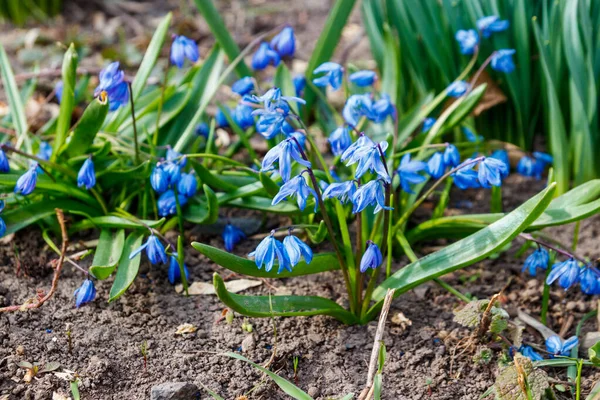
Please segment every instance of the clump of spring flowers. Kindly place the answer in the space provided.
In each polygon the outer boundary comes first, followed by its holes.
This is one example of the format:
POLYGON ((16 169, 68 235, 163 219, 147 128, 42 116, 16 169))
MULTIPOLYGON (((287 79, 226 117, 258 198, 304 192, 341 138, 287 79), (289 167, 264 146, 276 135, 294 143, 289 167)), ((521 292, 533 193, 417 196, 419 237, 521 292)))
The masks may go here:
POLYGON ((158 214, 162 217, 173 215, 177 213, 177 206, 182 207, 186 205, 189 199, 195 195, 198 187, 198 183, 193 171, 187 173, 183 171, 187 164, 187 159, 183 155, 169 148, 167 149, 166 159, 159 161, 155 166, 150 177, 150 183, 155 192, 159 195, 157 202, 158 214))

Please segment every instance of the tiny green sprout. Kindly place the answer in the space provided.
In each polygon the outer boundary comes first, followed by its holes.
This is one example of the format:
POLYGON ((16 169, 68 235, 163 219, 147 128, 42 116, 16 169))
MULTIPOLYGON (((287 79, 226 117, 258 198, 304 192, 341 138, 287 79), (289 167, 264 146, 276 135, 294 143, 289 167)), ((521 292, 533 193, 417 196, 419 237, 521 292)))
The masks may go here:
POLYGON ((50 362, 45 364, 40 368, 42 364, 37 362, 31 363, 27 361, 22 361, 18 363, 18 366, 26 370, 26 373, 23 378, 23 382, 29 383, 38 375, 44 373, 56 371, 60 367, 60 363, 56 362, 50 362))
POLYGON ((234 318, 234 314, 232 310, 228 309, 227 309, 224 311, 225 315, 225 319, 228 325, 232 323, 234 318))
POLYGON ((241 326, 242 330, 243 330, 249 333, 252 333, 253 329, 253 326, 249 323, 248 322, 246 318, 244 318, 244 319, 241 326))
POLYGON ((386 358, 386 349, 385 344, 381 340, 380 345, 378 359, 378 373, 382 373, 386 358))
POLYGON ((144 362, 144 370, 147 371, 147 366, 148 350, 147 341, 145 340, 141 343, 140 349, 144 362))
POLYGON ((71 328, 72 330, 72 324, 68 323, 67 322, 65 330, 65 334, 67 338, 68 348, 68 352, 71 353, 72 353, 72 333, 71 328))
POLYGON ((493 355, 492 350, 487 347, 482 347, 473 357, 473 361, 475 364, 482 365, 487 365, 491 362, 493 355))
POLYGON ((432 391, 433 379, 428 377, 425 381, 425 385, 427 386, 428 394, 430 396, 432 396, 432 391))
POLYGON ((298 374, 299 356, 294 356, 293 359, 293 366, 294 376, 294 380, 297 385, 298 381, 298 374))

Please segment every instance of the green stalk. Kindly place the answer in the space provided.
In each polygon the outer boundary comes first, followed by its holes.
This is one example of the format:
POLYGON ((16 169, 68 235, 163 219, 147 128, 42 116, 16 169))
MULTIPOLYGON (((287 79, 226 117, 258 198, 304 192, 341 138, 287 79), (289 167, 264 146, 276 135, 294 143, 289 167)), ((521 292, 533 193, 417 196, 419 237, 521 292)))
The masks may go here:
POLYGON ((578 220, 575 225, 574 230, 572 247, 572 251, 575 252, 577 248, 579 237, 580 230, 581 220, 578 220))
POLYGON ((543 325, 547 325, 547 314, 549 305, 550 293, 550 285, 547 284, 546 281, 551 271, 551 269, 548 265, 544 279, 544 285, 542 297, 542 302, 540 320, 543 325))
MULTIPOLYGON (((179 266, 181 278, 182 285, 186 296, 189 296, 187 278, 185 274, 184 263, 184 249, 183 232, 178 236, 177 243, 177 258, 179 266)), ((177 202, 178 211, 179 213, 180 208, 177 202)))
POLYGON ((134 105, 132 85, 131 82, 128 82, 129 92, 130 107, 132 119, 134 138, 135 161, 136 165, 140 165, 139 147, 138 138, 138 134, 136 122, 134 105))
POLYGON ((502 188, 499 186, 493 186, 491 189, 491 213, 502 213, 503 208, 502 201, 502 188))

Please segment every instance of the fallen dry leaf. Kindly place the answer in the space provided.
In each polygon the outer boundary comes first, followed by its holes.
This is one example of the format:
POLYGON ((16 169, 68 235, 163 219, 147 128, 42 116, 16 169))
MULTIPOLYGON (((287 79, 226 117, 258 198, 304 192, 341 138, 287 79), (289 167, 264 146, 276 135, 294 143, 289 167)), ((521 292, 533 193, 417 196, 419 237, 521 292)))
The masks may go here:
MULTIPOLYGON (((258 286, 262 284, 261 281, 245 279, 241 279, 237 280, 233 280, 225 282, 225 286, 229 292, 236 293, 240 292, 249 288, 258 286)), ((189 295, 206 295, 215 294, 215 290, 212 283, 202 282, 193 282, 188 288, 189 295)), ((183 286, 180 284, 175 287, 176 293, 181 293, 183 290, 183 286)))
POLYGON ((52 396, 52 400, 71 400, 71 398, 67 396, 65 396, 59 393, 55 392, 53 392, 52 396))
POLYGON ((175 334, 181 335, 193 333, 197 331, 197 327, 191 324, 187 323, 178 326, 176 331, 175 334))
POLYGON ((412 321, 405 316, 402 312, 397 312, 399 313, 394 314, 391 319, 391 322, 396 325, 399 325, 403 330, 412 325, 412 321))

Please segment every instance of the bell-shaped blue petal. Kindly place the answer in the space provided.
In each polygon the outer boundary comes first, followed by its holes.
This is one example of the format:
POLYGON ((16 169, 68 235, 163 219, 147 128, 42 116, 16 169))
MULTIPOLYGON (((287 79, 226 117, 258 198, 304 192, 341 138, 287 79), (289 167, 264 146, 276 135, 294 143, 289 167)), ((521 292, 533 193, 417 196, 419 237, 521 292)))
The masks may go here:
POLYGON ((498 32, 506 30, 509 26, 509 22, 506 20, 500 20, 498 16, 493 15, 491 16, 487 16, 479 19, 476 24, 478 29, 481 33, 484 38, 489 38, 494 32, 498 32))
POLYGON ((160 263, 165 264, 167 263, 167 256, 164 247, 158 238, 154 235, 150 235, 145 243, 135 250, 130 254, 129 259, 133 259, 135 257, 141 252, 145 249, 148 258, 152 264, 156 264, 160 263))
POLYGON ((196 178, 193 173, 183 173, 178 183, 177 188, 178 193, 188 198, 192 197, 196 194, 198 183, 196 178))
POLYGON ((470 84, 464 81, 456 81, 452 83, 446 88, 446 92, 448 96, 457 98, 463 96, 469 89, 470 91, 471 86, 470 84))
POLYGON ((298 146, 294 140, 295 139, 285 139, 270 150, 267 153, 263 159, 261 171, 268 171, 273 169, 273 165, 276 161, 279 166, 279 173, 285 183, 291 178, 292 159, 309 169, 311 167, 311 163, 303 159, 299 151, 298 146))
POLYGON ((399 166, 397 170, 400 180, 400 184, 403 191, 412 194, 412 185, 422 183, 428 179, 424 176, 419 173, 427 171, 427 163, 420 161, 411 161, 411 154, 405 154, 402 158, 399 166))
MULTIPOLYGON (((297 197, 297 205, 302 212, 305 208, 309 195, 312 195, 316 200, 316 192, 307 184, 305 179, 302 174, 301 174, 286 182, 282 185, 277 195, 272 199, 272 205, 276 205, 289 197, 297 197)), ((315 208, 316 210, 316 203, 315 208)))
POLYGON ((306 85, 306 80, 305 76, 301 75, 298 75, 294 76, 293 81, 296 96, 301 96, 303 92, 306 85))
POLYGON ((178 200, 180 207, 182 207, 187 203, 187 199, 183 194, 178 194, 176 200, 174 191, 170 189, 161 194, 157 202, 158 214, 162 217, 166 217, 177 213, 177 200, 178 200))
POLYGON ((424 119, 422 128, 422 132, 427 132, 432 128, 436 121, 436 119, 431 117, 428 117, 424 119))
POLYGON ((361 259, 360 266, 360 272, 362 273, 366 272, 368 268, 374 269, 378 268, 383 262, 383 257, 379 247, 374 243, 368 240, 367 244, 367 248, 364 253, 361 259))
POLYGON ((164 170, 161 164, 156 165, 151 174, 150 178, 150 182, 152 187, 156 192, 160 194, 164 192, 168 189, 169 183, 168 174, 164 170))
POLYGON ((352 73, 348 78, 351 82, 360 87, 365 87, 370 86, 374 83, 377 78, 377 74, 373 71, 367 70, 362 70, 352 73))
POLYGON ((0 173, 6 173, 10 172, 10 169, 8 157, 7 157, 5 152, 0 148, 0 173))
POLYGON ((282 31, 273 38, 270 43, 270 47, 278 53, 282 57, 292 57, 295 52, 295 39, 294 32, 293 28, 288 26, 284 28, 283 27, 282 31))
POLYGON ((269 65, 278 66, 280 62, 280 58, 279 54, 270 47, 268 43, 264 42, 260 44, 260 45, 258 50, 254 54, 251 62, 253 69, 257 70, 261 70, 265 69, 269 65))
MULTIPOLYGON (((215 115, 216 126, 218 127, 225 128, 229 126, 229 123, 221 107, 219 107, 215 115)), ((222 107, 228 111, 231 115, 231 109, 225 106, 222 107)))
POLYGON ((0 216, 0 238, 1 238, 5 235, 7 228, 5 221, 0 216))
POLYGON ((240 79, 233 84, 231 88, 233 92, 234 92, 242 96, 249 94, 254 90, 254 81, 252 77, 248 76, 247 76, 240 79))
POLYGON ((377 179, 360 186, 352 196, 353 210, 351 211, 355 214, 362 211, 369 206, 375 206, 374 215, 383 209, 388 210, 392 210, 393 208, 385 205, 385 199, 384 186, 381 180, 377 179))
POLYGON ((444 175, 446 167, 444 162, 442 153, 436 151, 431 157, 427 163, 427 173, 435 179, 439 179, 440 177, 444 175))
POLYGON ((544 358, 531 347, 526 345, 521 345, 520 349, 519 347, 519 352, 524 356, 529 358, 530 360, 535 361, 542 361, 543 359, 544 358))
POLYGON ((348 166, 358 163, 355 173, 355 179, 358 179, 368 171, 376 173, 380 178, 389 183, 391 179, 382 159, 381 153, 385 154, 388 144, 385 140, 378 144, 374 142, 366 136, 361 136, 358 140, 347 148, 341 156, 341 160, 348 166))
POLYGON ((195 133, 200 136, 202 136, 207 139, 210 132, 210 128, 209 125, 205 122, 201 122, 196 126, 195 131, 195 133))
POLYGON ((448 167, 454 168, 460 164, 460 154, 457 148, 452 144, 447 144, 446 148, 443 154, 443 160, 444 164, 448 167))
POLYGON ((347 181, 338 183, 336 182, 329 184, 323 193, 323 199, 337 198, 343 203, 350 202, 356 191, 356 181, 347 181))
POLYGON ((579 341, 577 337, 573 336, 566 340, 561 339, 558 335, 552 335, 546 339, 545 346, 546 344, 546 349, 551 355, 556 356, 569 356, 571 349, 578 345, 579 341))
POLYGON ((96 179, 94 165, 91 156, 87 159, 86 159, 79 171, 77 179, 78 187, 84 186, 88 190, 95 186, 96 182, 96 179))
POLYGON ((385 121, 390 116, 394 121, 396 118, 396 109, 390 98, 388 94, 382 94, 379 100, 375 101, 371 107, 370 114, 366 114, 367 118, 377 123, 381 123, 385 121))
POLYGON ((492 186, 501 186, 503 178, 508 175, 508 170, 505 164, 501 161, 491 157, 487 157, 479 163, 478 176, 479 181, 480 185, 484 188, 489 188, 492 186))
MULTIPOLYGON (((170 258, 170 262, 168 272, 168 276, 169 282, 173 285, 181 281, 181 273, 180 266, 177 259, 177 253, 173 253, 170 258)), ((184 264, 183 268, 185 273, 186 281, 189 281, 189 272, 187 266, 184 264)))
POLYGON ((37 180, 37 175, 38 163, 34 163, 30 166, 29 170, 19 177, 16 183, 14 190, 15 193, 20 194, 24 196, 28 195, 33 192, 36 186, 37 180))
POLYGON ((566 261, 554 264, 551 271, 546 280, 546 284, 550 285, 557 280, 559 284, 562 288, 566 290, 578 282, 579 278, 580 270, 579 263, 574 259, 572 258, 566 261))
POLYGON ((74 291, 74 296, 76 300, 76 307, 78 308, 81 306, 94 300, 96 295, 96 290, 93 281, 90 279, 86 279, 80 287, 74 291))
POLYGON ((495 150, 489 157, 494 158, 501 161, 506 165, 506 169, 509 170, 510 168, 510 161, 507 150, 500 149, 499 150, 495 150))
POLYGON ((176 162, 166 162, 162 164, 162 166, 169 186, 174 187, 178 183, 181 176, 181 165, 176 162))
POLYGON ((172 64, 176 65, 180 70, 183 66, 186 58, 192 62, 197 62, 199 58, 199 53, 197 44, 192 40, 182 35, 178 35, 180 36, 175 36, 171 46, 170 59, 172 64))
POLYGON ((279 265, 278 273, 282 272, 284 268, 291 272, 291 263, 288 255, 282 243, 273 237, 273 233, 260 242, 255 251, 249 254, 250 257, 255 257, 255 263, 258 268, 261 269, 262 265, 265 264, 265 269, 268 273, 272 269, 275 259, 277 258, 279 265))
POLYGON ((373 103, 370 94, 354 94, 349 97, 346 102, 342 111, 343 118, 350 126, 355 127, 358 125, 359 121, 363 116, 371 119, 375 118, 373 111, 373 103))
POLYGON ((479 36, 476 30, 472 29, 468 30, 460 30, 455 33, 455 38, 459 44, 461 54, 466 55, 473 55, 479 43, 479 36))
POLYGON ((303 256, 307 265, 312 261, 313 255, 312 249, 300 239, 290 234, 284 238, 283 243, 285 250, 287 253, 292 267, 296 266, 300 260, 303 256))
POLYGON ((462 190, 473 188, 477 188, 481 187, 478 177, 478 173, 473 170, 474 165, 471 161, 471 159, 469 159, 463 162, 463 166, 458 168, 458 170, 451 175, 453 177, 455 185, 462 190))
POLYGON ((255 122, 253 114, 254 109, 246 104, 239 103, 233 111, 232 117, 236 124, 243 129, 246 129, 252 126, 254 126, 255 122))
POLYGON ((522 271, 523 272, 527 270, 531 276, 536 276, 537 270, 546 270, 548 266, 549 260, 549 253, 544 247, 540 247, 533 252, 533 253, 529 255, 525 261, 522 271))
POLYGON ((462 130, 462 131, 467 141, 475 143, 481 141, 483 138, 479 136, 469 128, 463 125, 462 130))
POLYGON ((317 78, 313 79, 313 83, 317 86, 322 87, 326 87, 329 85, 335 90, 339 89, 342 83, 343 75, 343 67, 337 63, 331 62, 325 62, 315 69, 312 73, 315 75, 323 73, 325 74, 317 78))
POLYGON ((513 56, 517 51, 513 49, 501 49, 493 53, 491 61, 491 67, 496 71, 506 73, 512 73, 515 69, 515 65, 513 60, 513 56))
POLYGON ((588 295, 593 295, 600 294, 600 278, 599 271, 592 266, 589 265, 584 268, 582 268, 579 277, 580 285, 582 292, 588 295))
POLYGON ((36 156, 41 159, 48 161, 51 157, 53 151, 52 147, 49 143, 45 141, 41 141, 39 144, 39 148, 37 153, 36 156))
POLYGON ((349 128, 345 126, 339 127, 331 133, 328 139, 330 144, 332 153, 336 156, 341 156, 346 149, 352 144, 352 140, 350 135, 349 128))
POLYGON ((235 245, 241 241, 241 240, 246 238, 246 235, 238 228, 233 225, 228 223, 225 227, 224 232, 223 230, 222 236, 225 245, 225 249, 229 252, 233 251, 235 245))
POLYGON ((167 150, 166 157, 167 161, 178 164, 179 166, 184 167, 186 166, 187 162, 187 158, 183 154, 178 152, 174 150, 169 146, 167 150))
POLYGON ((129 98, 129 91, 127 82, 124 80, 125 76, 123 71, 120 68, 119 62, 113 62, 103 69, 101 71, 99 75, 99 84, 94 91, 94 96, 97 97, 103 92, 107 93, 109 104, 109 110, 114 111, 126 103, 129 98))

